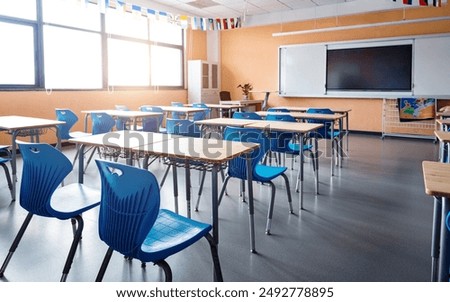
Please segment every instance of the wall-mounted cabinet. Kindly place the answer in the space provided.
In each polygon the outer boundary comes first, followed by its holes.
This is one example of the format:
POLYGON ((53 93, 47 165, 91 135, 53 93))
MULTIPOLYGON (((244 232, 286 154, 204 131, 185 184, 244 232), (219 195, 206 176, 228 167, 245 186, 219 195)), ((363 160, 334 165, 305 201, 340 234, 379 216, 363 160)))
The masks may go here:
POLYGON ((204 103, 219 103, 219 74, 220 76, 218 63, 213 63, 200 60, 189 60, 188 63, 188 99, 189 103, 203 102, 204 103))

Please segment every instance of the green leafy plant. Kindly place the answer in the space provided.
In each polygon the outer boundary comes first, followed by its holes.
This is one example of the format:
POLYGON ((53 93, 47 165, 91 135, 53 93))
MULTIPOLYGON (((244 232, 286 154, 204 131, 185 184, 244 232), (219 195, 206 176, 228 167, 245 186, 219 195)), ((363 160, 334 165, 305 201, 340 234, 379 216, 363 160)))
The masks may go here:
POLYGON ((244 83, 246 84, 240 84, 236 87, 239 88, 241 88, 242 92, 243 95, 248 96, 249 93, 253 88, 252 84, 248 83, 244 83))

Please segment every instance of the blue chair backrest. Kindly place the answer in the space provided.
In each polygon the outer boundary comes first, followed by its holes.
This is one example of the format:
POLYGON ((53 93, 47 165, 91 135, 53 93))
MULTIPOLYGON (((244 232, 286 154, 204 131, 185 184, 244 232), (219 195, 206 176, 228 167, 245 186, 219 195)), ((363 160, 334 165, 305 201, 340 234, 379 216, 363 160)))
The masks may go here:
MULTIPOLYGON (((42 216, 49 217, 54 217, 51 209, 50 202, 52 194, 65 178, 72 170, 72 165, 69 159, 61 152, 48 144, 42 143, 30 143, 18 142, 23 161, 22 177, 20 191, 20 203, 22 207, 31 213, 42 216)), ((68 196, 68 202, 70 202, 70 196, 68 196)))
MULTIPOLYGON (((232 127, 226 127, 224 131, 224 140, 246 142, 258 143, 260 147, 252 152, 251 159, 252 170, 253 172, 256 166, 269 149, 270 145, 269 139, 265 136, 261 130, 257 129, 248 128, 232 127)), ((229 176, 238 178, 243 179, 247 179, 247 168, 246 155, 242 155, 233 159, 228 162, 228 172, 229 176)))
MULTIPOLYGON (((144 118, 142 123, 143 129, 142 128, 143 131, 152 132, 159 132, 159 128, 161 127, 163 119, 163 114, 159 115, 161 116, 155 117, 144 118)), ((144 112, 154 112, 163 113, 163 112, 162 108, 155 106, 143 106, 139 108, 141 109, 140 110, 144 112)))
MULTIPOLYGON (((175 119, 181 119, 183 115, 182 113, 176 112, 172 112, 172 113, 171 117, 175 119)), ((184 104, 180 102, 171 102, 171 105, 177 107, 184 107, 184 104)))
POLYGON ((92 134, 99 134, 106 133, 110 132, 113 128, 115 124, 114 120, 111 116, 106 113, 102 112, 97 112, 99 113, 91 113, 92 123, 92 134))
POLYGON ((110 247, 126 256, 132 257, 140 252, 142 244, 157 218, 160 206, 160 194, 158 182, 153 174, 146 170, 110 161, 95 160, 100 173, 101 183, 101 199, 99 213, 99 234, 101 239, 110 247))
POLYGON ((173 134, 192 137, 199 137, 201 136, 201 132, 199 127, 193 121, 184 119, 175 119, 167 118, 166 121, 166 125, 167 133, 169 134, 173 134))
POLYGON ((209 118, 211 110, 206 104, 202 103, 193 103, 193 108, 203 108, 208 109, 201 112, 198 112, 194 113, 193 118, 194 121, 201 120, 205 120, 203 119, 209 118))
MULTIPOLYGON (((117 118, 115 122, 116 124, 116 129, 119 130, 128 130, 127 125, 129 121, 129 118, 117 118)), ((116 110, 125 111, 129 111, 129 108, 125 105, 115 105, 116 110)))
POLYGON ((240 119, 247 119, 258 120, 262 120, 262 118, 261 116, 254 112, 236 112, 233 114, 233 118, 240 119))
POLYGON ((271 112, 290 112, 290 110, 286 108, 270 108, 266 111, 271 112))
MULTIPOLYGON (((333 121, 316 119, 307 119, 308 124, 309 123, 315 123, 322 124, 325 126, 324 127, 317 129, 316 132, 320 137, 328 139, 331 138, 329 131, 332 125, 333 125, 333 121)), ((334 113, 331 109, 327 108, 310 108, 305 112, 309 113, 322 114, 334 114, 334 113)))
POLYGON ((66 140, 71 138, 70 134, 70 130, 78 120, 78 118, 75 114, 74 112, 69 109, 55 109, 57 121, 63 121, 66 123, 57 126, 58 128, 59 134, 61 138, 62 139, 66 140))
MULTIPOLYGON (((271 144, 271 150, 277 152, 285 152, 290 151, 289 143, 293 138, 294 134, 292 132, 272 131, 270 136, 271 144)), ((267 115, 266 120, 280 121, 291 122, 296 122, 296 120, 293 116, 286 114, 277 114, 275 113, 267 115)))

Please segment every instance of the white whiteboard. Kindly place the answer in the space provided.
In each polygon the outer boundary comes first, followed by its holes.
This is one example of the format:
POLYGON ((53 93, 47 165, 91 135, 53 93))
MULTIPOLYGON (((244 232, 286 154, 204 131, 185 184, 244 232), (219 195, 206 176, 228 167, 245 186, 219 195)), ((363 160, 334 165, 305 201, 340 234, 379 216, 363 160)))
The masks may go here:
POLYGON ((282 96, 311 96, 324 95, 326 91, 325 89, 326 53, 326 46, 315 44, 313 45, 308 45, 280 47, 279 59, 279 94, 282 96))
POLYGON ((283 45, 279 49, 279 95, 286 97, 372 97, 397 97, 406 96, 450 98, 450 35, 442 36, 389 39, 383 40, 354 41, 324 44, 283 45), (357 43, 362 46, 366 44, 371 46, 377 45, 405 43, 405 39, 413 43, 413 71, 412 78, 413 88, 411 92, 404 93, 394 92, 327 92, 326 87, 326 48, 343 47, 349 47, 357 43))
POLYGON ((424 38, 415 40, 414 53, 414 95, 419 96, 429 96, 429 97, 445 95, 450 95, 450 37, 436 37, 432 38, 424 38))

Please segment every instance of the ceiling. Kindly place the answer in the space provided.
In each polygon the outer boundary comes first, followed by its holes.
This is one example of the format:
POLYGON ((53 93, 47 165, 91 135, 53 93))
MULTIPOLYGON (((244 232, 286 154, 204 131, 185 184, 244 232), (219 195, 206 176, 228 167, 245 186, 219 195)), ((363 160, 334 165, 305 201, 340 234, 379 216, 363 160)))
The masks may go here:
MULTIPOLYGON (((343 10, 357 6, 365 6, 367 10, 378 10, 397 9, 404 6, 401 0, 395 2, 391 0, 298 0, 129 0, 129 2, 149 8, 176 14, 184 14, 189 16, 225 18, 243 16, 259 16, 277 13, 287 13, 300 12, 310 10, 330 10, 335 11, 342 8, 343 10)), ((419 1, 413 0, 414 3, 419 1)))

